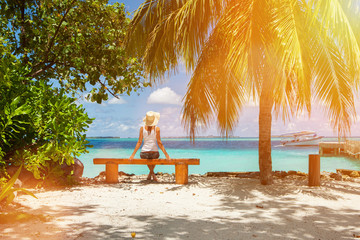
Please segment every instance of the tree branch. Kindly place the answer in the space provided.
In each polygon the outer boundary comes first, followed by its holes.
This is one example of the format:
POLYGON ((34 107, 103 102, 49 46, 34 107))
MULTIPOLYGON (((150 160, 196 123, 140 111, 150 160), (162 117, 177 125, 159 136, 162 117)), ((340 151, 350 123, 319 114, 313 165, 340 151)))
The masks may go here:
POLYGON ((14 20, 10 21, 11 23, 11 25, 13 36, 14 41, 16 45, 15 47, 16 51, 18 51, 20 47, 19 44, 20 44, 17 39, 16 31, 14 25, 14 20))
MULTIPOLYGON (((47 48, 44 55, 44 60, 45 61, 34 64, 33 69, 35 69, 39 66, 43 64, 49 63, 48 59, 49 53, 53 46, 56 38, 60 30, 60 28, 66 17, 72 6, 76 0, 74 0, 69 4, 71 5, 67 8, 65 13, 57 27, 54 35, 50 40, 47 48)), ((38 75, 40 73, 48 69, 53 65, 54 65, 54 61, 50 62, 51 63, 53 64, 49 67, 46 66, 40 69, 35 72, 32 72, 26 76, 34 77, 38 75)))
POLYGON ((65 13, 64 15, 60 21, 60 22, 57 27, 54 35, 50 41, 47 49, 45 52, 45 57, 44 62, 46 62, 48 57, 48 55, 50 51, 54 44, 56 38, 60 30, 60 28, 66 17, 68 13, 72 7, 72 6, 76 0, 73 0, 70 4, 69 8, 65 10, 67 11, 65 13))
POLYGON ((116 93, 114 93, 107 88, 106 85, 99 80, 98 81, 106 90, 107 91, 113 96, 118 99, 121 99, 119 97, 114 94, 116 93))
POLYGON ((26 43, 25 23, 25 1, 23 1, 19 3, 20 11, 21 26, 20 29, 20 45, 22 49, 25 49, 27 44, 26 43))
POLYGON ((26 76, 29 77, 33 78, 37 76, 37 75, 50 68, 56 63, 54 62, 47 62, 51 64, 47 65, 44 65, 46 66, 42 68, 35 72, 27 74, 26 76))

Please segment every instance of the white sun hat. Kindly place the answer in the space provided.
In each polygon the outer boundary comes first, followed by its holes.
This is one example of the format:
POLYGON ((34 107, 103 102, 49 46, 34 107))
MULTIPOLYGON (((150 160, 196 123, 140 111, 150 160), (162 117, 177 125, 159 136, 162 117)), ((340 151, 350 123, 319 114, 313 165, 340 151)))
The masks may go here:
POLYGON ((157 125, 158 122, 160 118, 160 113, 151 111, 149 111, 146 113, 146 117, 143 119, 143 123, 144 122, 146 126, 153 126, 157 125))

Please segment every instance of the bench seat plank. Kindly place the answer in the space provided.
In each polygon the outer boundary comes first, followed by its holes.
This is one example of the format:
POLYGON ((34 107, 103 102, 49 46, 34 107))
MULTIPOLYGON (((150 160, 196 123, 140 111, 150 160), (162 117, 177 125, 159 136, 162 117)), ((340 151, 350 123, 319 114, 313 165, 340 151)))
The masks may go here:
POLYGON ((175 165, 179 163, 183 163, 189 165, 200 165, 200 160, 198 159, 193 158, 185 159, 171 159, 170 161, 166 159, 134 159, 130 160, 127 158, 94 158, 93 161, 94 164, 105 164, 109 163, 122 164, 146 165, 175 165))

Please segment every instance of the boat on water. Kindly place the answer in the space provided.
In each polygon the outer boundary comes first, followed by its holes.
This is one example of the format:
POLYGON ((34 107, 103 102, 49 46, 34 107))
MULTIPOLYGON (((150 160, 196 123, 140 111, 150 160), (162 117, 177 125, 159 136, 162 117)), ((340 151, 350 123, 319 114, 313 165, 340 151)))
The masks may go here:
POLYGON ((281 139, 280 143, 284 146, 307 146, 318 145, 322 140, 323 136, 319 136, 313 131, 302 131, 298 132, 290 133, 280 135, 281 139))

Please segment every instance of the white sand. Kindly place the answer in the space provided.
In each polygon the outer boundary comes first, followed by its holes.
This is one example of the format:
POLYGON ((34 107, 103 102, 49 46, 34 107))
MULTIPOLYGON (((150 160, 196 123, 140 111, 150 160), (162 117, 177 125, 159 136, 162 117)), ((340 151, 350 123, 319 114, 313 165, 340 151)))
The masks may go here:
POLYGON ((112 184, 94 184, 80 186, 65 190, 43 191, 37 193, 38 200, 22 194, 16 201, 23 206, 19 210, 36 215, 46 215, 49 221, 36 219, 17 224, 0 224, 0 239, 131 239, 131 232, 136 232, 136 239, 324 239, 353 239, 360 234, 360 182, 322 180, 322 187, 308 187, 306 178, 292 176, 276 180, 273 186, 261 186, 258 179, 222 178, 191 176, 189 185, 177 185, 160 177, 163 182, 155 183, 144 180, 146 175, 127 178, 126 183, 112 184))

